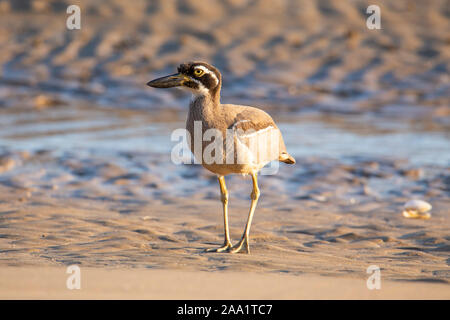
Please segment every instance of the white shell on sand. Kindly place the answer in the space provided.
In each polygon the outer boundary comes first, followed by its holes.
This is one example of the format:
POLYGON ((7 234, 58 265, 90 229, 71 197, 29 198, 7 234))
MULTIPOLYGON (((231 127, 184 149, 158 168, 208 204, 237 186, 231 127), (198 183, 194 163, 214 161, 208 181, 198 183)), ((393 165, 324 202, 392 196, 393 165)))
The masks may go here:
POLYGON ((407 218, 425 219, 429 219, 432 215, 427 211, 430 211, 432 207, 429 203, 422 200, 410 200, 404 205, 403 216, 407 218))

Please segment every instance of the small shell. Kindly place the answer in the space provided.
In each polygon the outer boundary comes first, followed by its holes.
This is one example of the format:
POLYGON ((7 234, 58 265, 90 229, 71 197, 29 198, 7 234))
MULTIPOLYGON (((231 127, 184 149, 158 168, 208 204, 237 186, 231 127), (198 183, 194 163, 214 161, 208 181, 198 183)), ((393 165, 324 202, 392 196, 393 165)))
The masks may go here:
POLYGON ((421 200, 410 200, 404 205, 403 216, 407 218, 425 219, 429 219, 432 215, 427 211, 430 211, 432 207, 431 204, 421 200))
POLYGON ((424 213, 430 211, 432 208, 431 204, 422 200, 410 200, 404 205, 404 209, 407 210, 415 210, 419 212, 420 213, 424 213))

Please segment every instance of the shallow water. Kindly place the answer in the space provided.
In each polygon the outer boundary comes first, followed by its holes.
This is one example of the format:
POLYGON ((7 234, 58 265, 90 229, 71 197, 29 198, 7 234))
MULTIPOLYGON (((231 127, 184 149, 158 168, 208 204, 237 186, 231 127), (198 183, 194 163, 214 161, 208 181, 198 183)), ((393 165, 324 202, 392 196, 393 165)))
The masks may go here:
POLYGON ((419 132, 409 129, 381 133, 374 130, 371 134, 363 133, 343 128, 337 128, 323 122, 299 122, 280 125, 292 153, 298 157, 307 156, 316 156, 343 160, 355 157, 372 158, 406 159, 413 165, 429 165, 450 166, 450 136, 448 132, 441 131, 425 132, 419 132))
MULTIPOLYGON (((0 147, 12 150, 25 150, 29 151, 50 150, 57 152, 76 151, 85 153, 93 152, 97 153, 124 152, 169 153, 178 141, 171 141, 170 137, 173 130, 184 127, 184 113, 177 114, 175 118, 156 121, 154 113, 95 109, 77 109, 63 108, 59 109, 31 112, 11 112, 3 115, 0 119, 0 147)), ((424 130, 415 124, 396 119, 377 119, 371 116, 351 115, 340 115, 321 117, 308 114, 292 115, 288 121, 282 117, 277 121, 283 133, 289 152, 298 158, 315 156, 351 162, 353 158, 372 158, 403 159, 414 165, 427 165, 450 166, 450 133, 443 129, 424 130)))

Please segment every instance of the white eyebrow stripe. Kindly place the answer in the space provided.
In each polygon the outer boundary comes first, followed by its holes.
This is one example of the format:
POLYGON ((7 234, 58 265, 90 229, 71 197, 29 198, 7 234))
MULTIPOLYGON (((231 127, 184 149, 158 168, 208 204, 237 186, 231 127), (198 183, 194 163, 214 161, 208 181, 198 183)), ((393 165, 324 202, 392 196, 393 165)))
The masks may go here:
POLYGON ((211 71, 207 68, 201 65, 197 65, 199 66, 195 66, 194 69, 198 69, 202 70, 207 73, 211 73, 211 71))
POLYGON ((194 69, 199 69, 205 72, 206 73, 210 74, 215 80, 216 84, 217 85, 219 81, 218 81, 217 77, 214 72, 213 72, 204 66, 200 65, 199 66, 195 66, 194 69))

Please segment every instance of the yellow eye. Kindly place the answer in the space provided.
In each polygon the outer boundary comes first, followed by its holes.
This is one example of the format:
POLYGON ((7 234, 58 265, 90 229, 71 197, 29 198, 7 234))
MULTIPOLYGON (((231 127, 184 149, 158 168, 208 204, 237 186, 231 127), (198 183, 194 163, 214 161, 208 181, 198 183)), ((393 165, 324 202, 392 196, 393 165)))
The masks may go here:
POLYGON ((194 75, 198 77, 202 76, 204 73, 204 71, 200 69, 195 69, 194 71, 194 75))

